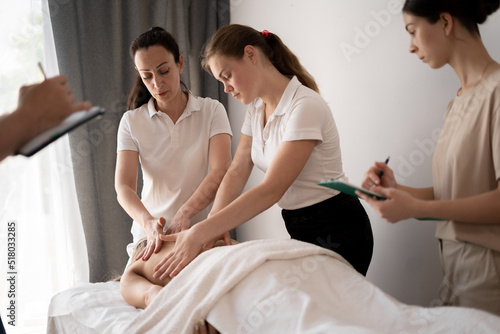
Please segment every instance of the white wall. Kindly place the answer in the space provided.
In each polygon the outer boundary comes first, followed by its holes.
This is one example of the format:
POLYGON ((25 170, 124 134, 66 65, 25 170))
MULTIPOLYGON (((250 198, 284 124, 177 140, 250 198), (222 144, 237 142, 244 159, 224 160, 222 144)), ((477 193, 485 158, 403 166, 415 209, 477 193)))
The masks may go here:
MULTIPOLYGON (((381 161, 391 155, 390 165, 398 176, 399 183, 423 187, 432 185, 431 162, 436 135, 441 127, 446 106, 460 85, 451 67, 433 71, 408 52, 409 36, 405 31, 401 12, 402 0, 231 0, 231 22, 249 25, 259 30, 266 29, 279 35, 316 79, 323 96, 331 108, 339 130, 345 171, 352 182, 359 184, 367 168, 376 160, 381 161)), ((369 207, 365 206, 371 218, 375 241, 374 255, 367 277, 389 294, 406 303, 428 306, 435 297, 441 278, 441 272, 434 230, 435 223, 410 220, 391 225, 379 218, 369 207)), ((288 238, 278 207, 274 207, 238 228, 238 238, 244 240, 263 238, 288 238)), ((500 30, 500 13, 496 13, 481 29, 484 41, 494 58, 500 61, 500 44, 494 34, 500 30)), ((234 146, 237 142, 245 109, 238 101, 230 98, 229 113, 235 136, 234 146)), ((256 185, 262 177, 262 173, 254 171, 248 186, 256 185)))

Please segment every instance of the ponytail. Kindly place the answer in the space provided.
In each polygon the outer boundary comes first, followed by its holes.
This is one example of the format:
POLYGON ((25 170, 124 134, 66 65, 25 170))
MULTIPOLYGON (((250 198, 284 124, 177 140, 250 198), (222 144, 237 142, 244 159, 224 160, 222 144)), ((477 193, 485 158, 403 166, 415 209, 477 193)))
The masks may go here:
POLYGON ((282 74, 288 77, 296 76, 303 85, 319 93, 318 86, 312 76, 302 65, 298 59, 276 34, 265 31, 261 33, 251 27, 235 24, 231 24, 220 28, 213 36, 205 47, 202 59, 202 66, 206 71, 210 72, 208 64, 209 59, 215 55, 222 55, 239 59, 243 57, 244 53, 244 49, 248 44, 261 49, 276 69, 282 74))

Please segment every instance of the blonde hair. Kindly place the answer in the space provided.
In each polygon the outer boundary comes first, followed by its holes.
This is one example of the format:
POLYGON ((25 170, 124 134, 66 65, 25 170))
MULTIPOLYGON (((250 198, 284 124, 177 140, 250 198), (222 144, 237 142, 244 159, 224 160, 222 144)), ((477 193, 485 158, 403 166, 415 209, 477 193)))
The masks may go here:
POLYGON ((250 27, 236 24, 232 24, 221 27, 212 37, 210 41, 206 44, 202 57, 202 66, 206 71, 210 73, 208 62, 210 58, 216 55, 222 55, 239 59, 243 58, 244 53, 244 49, 248 44, 261 49, 267 57, 280 73, 288 77, 292 76, 296 76, 303 85, 319 93, 318 87, 313 77, 302 65, 298 59, 277 35, 268 32, 262 33, 250 27))
POLYGON ((145 248, 147 244, 147 238, 142 238, 135 244, 131 257, 132 261, 134 261, 137 257, 145 248))
MULTIPOLYGON (((135 244, 131 257, 132 261, 136 261, 135 260, 142 250, 146 247, 147 243, 147 239, 146 238, 142 238, 135 244)), ((122 275, 117 275, 117 276, 109 280, 109 282, 120 282, 121 280, 122 275)))

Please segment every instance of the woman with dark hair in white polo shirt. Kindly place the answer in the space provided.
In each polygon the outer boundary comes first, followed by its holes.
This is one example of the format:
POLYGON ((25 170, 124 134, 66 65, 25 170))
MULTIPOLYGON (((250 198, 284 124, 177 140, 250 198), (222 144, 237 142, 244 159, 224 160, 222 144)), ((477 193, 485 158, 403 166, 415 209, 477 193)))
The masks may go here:
MULTIPOLYGON (((194 96, 183 84, 180 77, 184 67, 183 57, 174 38, 164 29, 156 27, 140 35, 130 46, 130 53, 137 71, 137 79, 128 101, 128 110, 123 116, 118 130, 117 159, 115 177, 115 186, 119 203, 133 219, 132 233, 134 243, 147 236, 147 247, 141 256, 145 260, 160 249, 162 241, 159 237, 165 230, 169 233, 181 231, 206 218, 208 213, 207 208, 212 201, 231 160, 230 144, 232 134, 225 109, 220 102, 211 99, 194 96), (143 187, 141 198, 137 195, 137 183, 139 160, 142 169, 143 179, 143 187)), ((130 256, 133 243, 127 248, 130 256)))
POLYGON ((266 31, 260 32, 250 27, 234 24, 220 28, 207 45, 203 64, 225 86, 225 90, 244 104, 249 105, 239 144, 232 163, 222 182, 209 218, 188 230, 175 235, 162 236, 163 240, 178 240, 174 249, 157 267, 156 277, 174 276, 198 254, 203 244, 223 233, 245 222, 277 203, 283 209, 282 214, 288 232, 292 238, 330 249, 340 254, 361 274, 366 274, 371 260, 373 248, 373 237, 369 219, 358 198, 318 185, 323 180, 344 178, 339 138, 331 110, 319 94, 315 81, 277 35, 266 31), (254 165, 266 173, 262 183, 241 194, 254 165))

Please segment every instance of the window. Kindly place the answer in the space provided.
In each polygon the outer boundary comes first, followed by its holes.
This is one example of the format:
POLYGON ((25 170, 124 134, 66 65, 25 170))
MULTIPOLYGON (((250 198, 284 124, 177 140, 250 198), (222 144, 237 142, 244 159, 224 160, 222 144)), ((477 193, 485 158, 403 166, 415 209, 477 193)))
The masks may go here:
MULTIPOLYGON (((49 301, 55 293, 88 281, 88 266, 86 246, 76 197, 68 139, 66 135, 31 158, 17 156, 9 157, 0 163, 0 312, 7 333, 22 333, 45 332, 49 301), (15 255, 14 267, 7 266, 10 255, 15 255), (13 299, 16 305, 14 314, 8 308, 13 299), (14 252, 12 246, 13 228, 15 233, 14 252), (8 323, 16 323, 14 328, 8 323)), ((18 0, 0 2, 0 46, 0 115, 16 109, 19 86, 39 82, 44 79, 36 63, 43 62, 48 77, 58 74, 56 58, 47 0, 18 0)))

